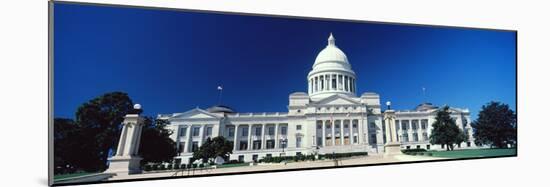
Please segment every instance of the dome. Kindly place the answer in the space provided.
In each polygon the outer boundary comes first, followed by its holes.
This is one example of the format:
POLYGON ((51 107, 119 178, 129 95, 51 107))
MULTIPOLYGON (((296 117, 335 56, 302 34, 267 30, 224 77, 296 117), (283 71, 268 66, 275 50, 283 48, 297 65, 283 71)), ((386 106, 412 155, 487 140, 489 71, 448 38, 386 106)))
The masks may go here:
POLYGON ((347 57, 343 51, 338 48, 335 44, 335 39, 331 32, 331 34, 328 39, 328 44, 317 56, 314 63, 313 68, 316 66, 325 62, 334 63, 344 63, 346 67, 349 63, 347 57))
POLYGON ((414 109, 417 111, 425 111, 433 109, 437 109, 438 107, 433 105, 432 103, 423 103, 419 105, 414 109))
POLYGON ((336 46, 334 36, 330 33, 327 46, 318 54, 312 67, 312 69, 308 74, 307 78, 308 82, 308 94, 315 100, 325 98, 335 94, 342 94, 350 96, 355 96, 356 90, 356 73, 353 71, 345 53, 336 46))
POLYGON ((215 105, 217 106, 213 106, 207 109, 208 112, 215 113, 235 113, 230 107, 221 105, 215 105))

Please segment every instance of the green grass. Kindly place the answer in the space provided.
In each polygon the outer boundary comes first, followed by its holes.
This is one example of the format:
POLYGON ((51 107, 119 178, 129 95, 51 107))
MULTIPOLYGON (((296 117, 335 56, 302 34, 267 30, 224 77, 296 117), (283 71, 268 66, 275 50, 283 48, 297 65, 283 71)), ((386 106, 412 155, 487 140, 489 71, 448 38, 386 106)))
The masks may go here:
POLYGON ((512 149, 469 149, 465 150, 443 151, 428 151, 428 152, 433 154, 431 155, 435 157, 454 158, 479 158, 484 157, 505 156, 512 156, 517 154, 517 152, 515 148, 510 148, 512 149))
POLYGON ((64 174, 54 175, 54 180, 58 180, 74 177, 87 175, 91 174, 95 174, 94 173, 86 172, 76 172, 78 173, 74 173, 64 174))
POLYGON ((248 166, 251 164, 247 163, 236 163, 234 164, 225 164, 217 166, 217 168, 224 168, 235 167, 248 166))

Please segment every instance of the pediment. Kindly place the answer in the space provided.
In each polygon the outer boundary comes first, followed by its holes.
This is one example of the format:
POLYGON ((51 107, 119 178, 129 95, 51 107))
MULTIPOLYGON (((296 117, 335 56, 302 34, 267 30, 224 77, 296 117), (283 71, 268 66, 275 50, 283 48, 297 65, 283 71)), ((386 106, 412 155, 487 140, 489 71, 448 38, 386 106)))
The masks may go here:
POLYGON ((355 105, 360 104, 359 102, 345 96, 341 95, 332 95, 332 96, 325 98, 316 102, 316 104, 323 105, 355 105))
POLYGON ((173 118, 184 119, 203 119, 216 118, 220 118, 214 114, 208 112, 204 110, 196 108, 196 109, 191 110, 186 112, 174 115, 173 118))

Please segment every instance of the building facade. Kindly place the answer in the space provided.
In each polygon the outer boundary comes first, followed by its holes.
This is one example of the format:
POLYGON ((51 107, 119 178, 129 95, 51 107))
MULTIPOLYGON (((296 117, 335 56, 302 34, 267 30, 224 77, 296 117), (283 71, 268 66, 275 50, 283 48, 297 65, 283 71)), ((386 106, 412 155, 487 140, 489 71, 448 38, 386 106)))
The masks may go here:
MULTIPOLYGON (((355 152, 368 152, 372 154, 383 153, 386 135, 379 95, 370 91, 357 96, 356 91, 356 74, 352 69, 346 55, 335 45, 335 39, 331 33, 328 39, 328 44, 317 56, 312 68, 307 77, 308 92, 297 92, 289 95, 288 111, 272 113, 239 113, 226 106, 214 106, 207 109, 196 108, 183 113, 159 114, 157 118, 169 120, 171 128, 174 132, 171 137, 177 143, 179 153, 176 159, 183 163, 187 163, 192 156, 193 151, 198 149, 207 138, 222 136, 233 142, 234 150, 229 159, 248 162, 260 159, 267 156, 285 156, 355 152)), ((428 149, 446 149, 438 145, 431 145, 428 139, 438 108, 429 103, 424 103, 417 106, 414 110, 396 111, 396 130, 403 149, 421 148, 428 149)), ((458 148, 475 148, 470 118, 468 109, 451 108, 451 116, 469 139, 458 148)))

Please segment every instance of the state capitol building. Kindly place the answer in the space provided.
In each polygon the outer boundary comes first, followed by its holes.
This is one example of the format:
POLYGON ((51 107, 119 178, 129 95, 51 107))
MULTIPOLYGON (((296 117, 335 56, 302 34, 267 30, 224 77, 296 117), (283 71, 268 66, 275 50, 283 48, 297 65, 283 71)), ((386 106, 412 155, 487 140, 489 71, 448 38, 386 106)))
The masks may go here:
MULTIPOLYGON (((328 39, 328 44, 317 56, 311 70, 307 76, 308 92, 296 92, 289 95, 288 111, 269 113, 240 113, 226 106, 214 106, 207 109, 196 108, 182 113, 159 114, 157 118, 166 119, 171 123, 167 126, 174 131, 171 137, 178 145, 179 154, 174 158, 185 164, 192 157, 193 151, 198 149, 205 140, 209 137, 223 136, 234 144, 234 150, 229 159, 248 162, 268 156, 285 156, 355 152, 368 152, 372 154, 383 153, 386 140, 386 130, 380 102, 380 97, 377 93, 366 92, 357 97, 356 88, 356 76, 344 52, 336 46, 335 39, 331 33, 328 39)), ((410 149, 421 148, 431 150, 446 149, 440 145, 433 145, 429 143, 429 137, 436 114, 439 108, 429 103, 422 103, 412 110, 395 110, 395 130, 402 149, 410 149)), ((450 107, 451 117, 456 120, 458 127, 466 134, 467 138, 458 148, 475 148, 469 110, 450 107)))

